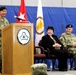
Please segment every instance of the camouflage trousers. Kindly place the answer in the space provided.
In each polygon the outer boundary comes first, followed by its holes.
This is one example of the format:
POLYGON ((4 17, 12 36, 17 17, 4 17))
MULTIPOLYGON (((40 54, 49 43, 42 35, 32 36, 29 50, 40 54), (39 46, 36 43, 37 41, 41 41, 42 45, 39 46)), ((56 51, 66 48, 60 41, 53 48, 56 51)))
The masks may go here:
POLYGON ((76 54, 74 54, 74 67, 76 67, 76 54))
POLYGON ((76 67, 76 49, 72 50, 69 50, 69 53, 73 53, 74 57, 74 67, 76 67))

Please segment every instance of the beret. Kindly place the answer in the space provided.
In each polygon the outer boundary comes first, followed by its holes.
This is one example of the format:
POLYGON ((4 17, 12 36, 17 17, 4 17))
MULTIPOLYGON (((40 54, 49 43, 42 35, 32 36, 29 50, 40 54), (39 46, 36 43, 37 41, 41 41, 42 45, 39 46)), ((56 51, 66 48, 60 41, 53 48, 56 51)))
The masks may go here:
POLYGON ((65 27, 68 28, 72 28, 74 26, 70 24, 69 24, 65 27))

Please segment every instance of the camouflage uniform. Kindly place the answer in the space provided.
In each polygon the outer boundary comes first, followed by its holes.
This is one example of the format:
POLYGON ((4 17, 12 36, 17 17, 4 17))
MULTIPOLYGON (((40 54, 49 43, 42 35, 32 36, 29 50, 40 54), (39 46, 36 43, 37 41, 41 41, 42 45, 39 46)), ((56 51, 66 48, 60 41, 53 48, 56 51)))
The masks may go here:
MULTIPOLYGON (((5 18, 0 18, 0 29, 4 28, 6 26, 9 24, 8 20, 5 18)), ((1 44, 2 46, 1 42, 2 44, 1 39, 1 29, 0 31, 0 70, 1 68, 2 56, 2 47, 1 44)))
POLYGON ((76 68, 76 48, 74 46, 73 48, 73 43, 76 42, 76 36, 73 34, 72 33, 70 34, 63 33, 60 38, 61 41, 66 48, 67 45, 71 45, 71 47, 68 47, 68 50, 69 52, 74 54, 75 55, 74 58, 75 66, 76 68))
POLYGON ((32 71, 32 75, 47 75, 47 65, 46 64, 42 64, 38 63, 39 64, 33 64, 31 67, 32 71))

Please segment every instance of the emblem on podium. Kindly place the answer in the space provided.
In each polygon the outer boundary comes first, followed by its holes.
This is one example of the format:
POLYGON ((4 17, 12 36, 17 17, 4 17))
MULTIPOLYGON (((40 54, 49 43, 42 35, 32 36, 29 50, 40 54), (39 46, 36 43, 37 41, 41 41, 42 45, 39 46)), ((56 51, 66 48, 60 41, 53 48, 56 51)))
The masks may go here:
POLYGON ((18 42, 23 45, 27 44, 30 40, 30 32, 25 28, 23 28, 19 30, 17 36, 18 42))

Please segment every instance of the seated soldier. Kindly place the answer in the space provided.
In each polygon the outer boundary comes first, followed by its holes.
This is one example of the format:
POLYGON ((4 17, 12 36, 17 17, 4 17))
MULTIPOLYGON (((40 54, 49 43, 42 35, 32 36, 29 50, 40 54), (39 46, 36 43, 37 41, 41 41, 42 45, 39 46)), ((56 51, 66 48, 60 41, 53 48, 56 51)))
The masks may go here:
POLYGON ((66 27, 66 32, 61 34, 61 35, 60 39, 63 44, 65 48, 67 48, 69 52, 74 54, 74 59, 75 71, 76 69, 76 36, 72 33, 73 29, 73 26, 70 24, 69 23, 66 27))

